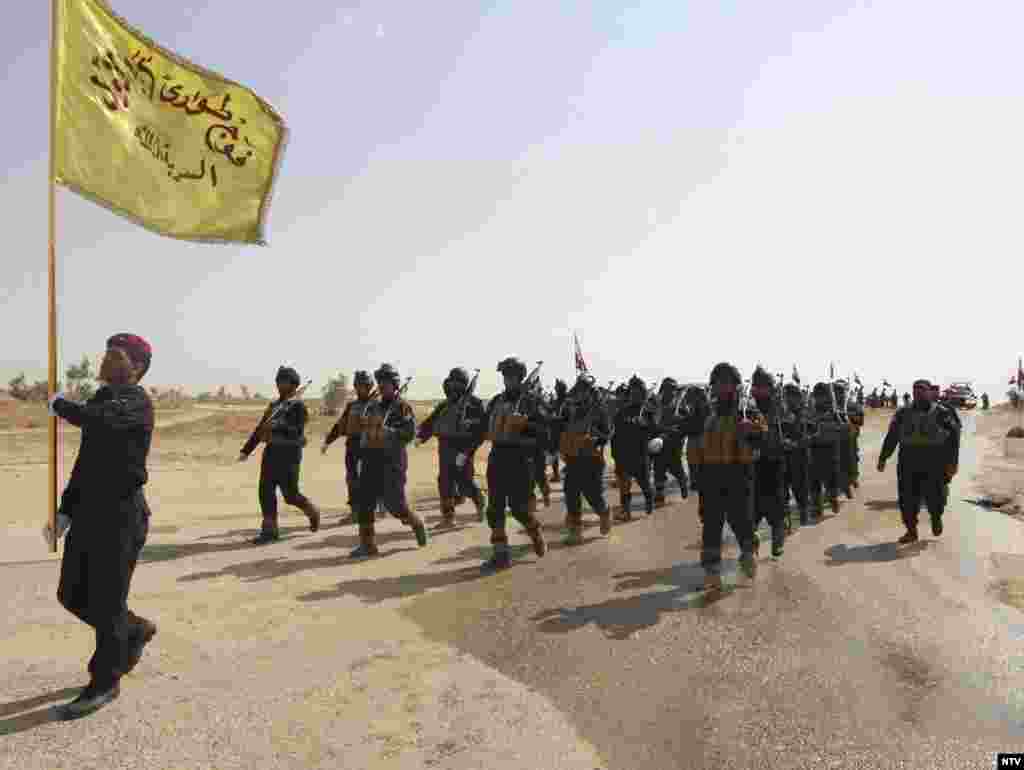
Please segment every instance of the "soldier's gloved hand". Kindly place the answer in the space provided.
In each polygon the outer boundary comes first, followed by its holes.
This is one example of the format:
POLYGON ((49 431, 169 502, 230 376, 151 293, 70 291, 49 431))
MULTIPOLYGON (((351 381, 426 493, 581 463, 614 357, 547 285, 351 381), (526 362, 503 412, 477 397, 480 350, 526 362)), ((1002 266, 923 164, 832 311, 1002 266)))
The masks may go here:
POLYGON ((57 400, 65 398, 63 392, 55 392, 49 400, 48 412, 50 416, 58 416, 54 408, 54 405, 57 400))
POLYGON ((950 464, 945 466, 945 474, 947 483, 949 483, 955 476, 958 470, 958 466, 955 464, 950 464))
POLYGON ((886 461, 880 458, 877 464, 877 468, 878 472, 884 472, 886 464, 886 461))
POLYGON ((455 461, 456 467, 461 469, 465 464, 467 457, 465 453, 460 453, 456 456, 455 461))

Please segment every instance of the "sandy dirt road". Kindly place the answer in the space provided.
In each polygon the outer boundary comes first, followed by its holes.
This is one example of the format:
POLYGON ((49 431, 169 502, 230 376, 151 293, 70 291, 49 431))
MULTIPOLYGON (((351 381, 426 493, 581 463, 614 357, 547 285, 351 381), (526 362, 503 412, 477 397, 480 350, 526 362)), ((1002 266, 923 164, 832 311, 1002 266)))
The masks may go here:
MULTIPOLYGON (((478 563, 486 554, 487 533, 468 504, 460 509, 460 529, 436 536, 424 550, 393 520, 381 524, 382 559, 353 565, 344 556, 357 540, 352 529, 331 527, 310 535, 296 511, 284 516, 284 541, 260 549, 246 543, 258 523, 255 502, 256 461, 233 463, 245 431, 222 424, 174 426, 156 440, 150 496, 154 528, 134 585, 133 607, 159 622, 161 631, 115 705, 75 724, 54 723, 50 707, 83 683, 90 635, 55 603, 56 559, 46 554, 37 530, 44 511, 45 467, 0 465, 0 479, 15 492, 0 563, 8 612, 1 621, 3 701, 0 705, 0 768, 160 767, 589 768, 990 767, 994 751, 1023 745, 1020 648, 1024 617, 1004 601, 1007 582, 1024 575, 1024 531, 1015 519, 962 502, 997 450, 995 416, 965 419, 965 451, 943 533, 909 550, 891 545, 899 533, 894 463, 882 478, 873 469, 884 421, 876 420, 864 439, 863 487, 840 515, 794 534, 780 563, 764 558, 754 586, 738 586, 710 605, 701 591, 695 502, 677 502, 599 538, 594 525, 581 548, 559 544, 560 505, 542 512, 553 550, 537 563, 520 534, 512 537, 523 563, 498 576, 480 577, 478 563)), ((325 457, 309 451, 303 470, 306 491, 335 518, 344 508, 340 446, 325 457)), ((431 522, 437 519, 432 446, 413 451, 412 491, 431 522)), ((2 460, 9 463, 31 448, 29 438, 12 437, 2 460)))

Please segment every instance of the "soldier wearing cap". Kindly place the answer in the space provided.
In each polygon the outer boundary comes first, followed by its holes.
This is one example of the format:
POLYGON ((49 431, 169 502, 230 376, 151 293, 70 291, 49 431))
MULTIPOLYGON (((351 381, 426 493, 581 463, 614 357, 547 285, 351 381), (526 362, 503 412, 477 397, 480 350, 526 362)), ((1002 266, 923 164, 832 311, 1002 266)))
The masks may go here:
POLYGON ((700 472, 699 453, 697 449, 697 439, 702 434, 707 419, 710 415, 710 406, 707 392, 704 387, 692 387, 687 390, 685 398, 687 405, 687 415, 681 427, 686 439, 686 447, 687 463, 689 470, 690 485, 698 492, 698 516, 703 521, 704 502, 703 497, 700 493, 699 476, 700 472))
POLYGON ((611 437, 611 428, 605 408, 599 397, 594 378, 582 373, 573 388, 571 400, 566 403, 555 419, 560 437, 559 450, 565 461, 565 477, 564 496, 567 513, 567 545, 578 545, 582 543, 582 497, 586 497, 589 504, 600 518, 601 535, 607 535, 611 529, 611 519, 603 488, 605 467, 604 447, 611 437))
POLYGON ((307 517, 311 531, 315 532, 319 529, 320 513, 316 506, 298 490, 303 447, 306 443, 305 428, 308 421, 308 409, 301 400, 293 399, 300 383, 299 375, 293 368, 281 366, 275 379, 280 398, 269 405, 260 422, 240 451, 239 462, 246 461, 259 443, 266 442, 261 461, 259 484, 259 498, 262 514, 261 531, 253 542, 257 544, 265 544, 279 539, 277 488, 280 487, 285 502, 299 508, 307 517))
POLYGON ((786 460, 784 500, 788 509, 790 492, 795 500, 799 513, 799 521, 802 526, 809 525, 809 439, 811 430, 805 409, 803 394, 799 386, 793 383, 787 383, 783 389, 786 408, 782 416, 782 428, 785 441, 785 456, 786 460))
POLYGON ((824 503, 828 502, 833 513, 839 513, 841 507, 839 498, 841 479, 840 456, 840 442, 845 439, 845 427, 838 414, 829 384, 819 381, 812 390, 812 408, 808 416, 810 457, 809 476, 809 502, 813 516, 819 518, 823 515, 824 503))
POLYGON ((406 496, 408 461, 407 445, 415 438, 416 422, 412 407, 400 396, 400 375, 391 364, 385 363, 373 373, 381 398, 369 404, 362 419, 360 446, 361 472, 359 478, 359 502, 357 509, 360 545, 350 553, 350 558, 365 558, 375 556, 379 553, 375 540, 375 513, 379 502, 391 514, 413 530, 419 547, 424 547, 428 540, 425 523, 409 506, 406 496))
POLYGON ((481 566, 484 571, 507 568, 511 563, 506 526, 506 511, 524 526, 538 557, 542 557, 547 549, 539 521, 529 509, 535 451, 545 426, 545 411, 538 397, 524 388, 527 371, 524 362, 516 357, 508 357, 498 364, 497 371, 503 375, 505 389, 488 403, 486 414, 487 435, 491 442, 487 469, 488 501, 487 517, 491 531, 492 557, 481 566))
POLYGON ((657 414, 654 407, 648 398, 646 383, 635 374, 627 384, 628 399, 616 412, 611 442, 611 447, 620 494, 621 511, 618 517, 620 521, 628 521, 632 519, 630 487, 632 480, 636 481, 645 499, 646 513, 650 516, 655 508, 651 480, 650 441, 658 437, 657 414))
POLYGON ((682 457, 685 438, 683 430, 686 419, 683 400, 684 393, 678 382, 672 377, 665 377, 659 388, 660 403, 659 414, 659 434, 662 439, 662 448, 653 455, 653 468, 655 505, 665 505, 665 491, 667 479, 669 472, 677 480, 683 500, 688 497, 689 483, 686 472, 683 467, 682 457))
POLYGON ((65 720, 88 715, 119 697, 119 680, 139 663, 144 646, 156 635, 156 625, 127 609, 131 580, 149 529, 150 511, 142 489, 148 480, 147 461, 154 425, 153 404, 140 382, 150 367, 152 347, 138 335, 118 334, 109 338, 98 377, 103 384, 85 404, 66 400, 61 392, 51 395, 49 412, 82 429, 80 448, 57 513, 56 532, 46 528, 47 539, 67 536, 62 559, 57 597, 62 606, 95 630, 96 648, 88 666, 90 681, 74 701, 59 708, 59 714, 65 720))
POLYGON ((756 574, 752 520, 754 485, 754 464, 761 438, 766 429, 763 418, 750 413, 741 403, 742 378, 737 368, 730 363, 722 362, 713 367, 709 379, 714 400, 712 410, 701 433, 694 443, 694 454, 700 469, 699 490, 704 501, 702 536, 702 565, 706 571, 705 586, 709 591, 722 588, 721 569, 723 528, 727 520, 741 549, 739 564, 744 574, 752 580, 756 574))
POLYGON ((370 375, 366 370, 358 370, 354 373, 353 384, 357 398, 347 404, 342 414, 325 438, 320 453, 325 454, 329 446, 341 436, 346 436, 345 454, 346 482, 350 515, 338 523, 342 525, 355 522, 358 499, 358 490, 360 469, 360 448, 362 420, 371 401, 376 395, 370 375))
MULTIPOLYGON (((554 421, 550 428, 552 450, 550 459, 553 472, 551 482, 561 482, 559 448, 561 444, 561 438, 560 431, 564 425, 564 421, 554 421)), ((555 397, 551 405, 551 413, 556 416, 560 414, 568 398, 568 386, 566 382, 560 379, 556 379, 554 387, 555 397)))
POLYGON ((754 555, 758 554, 760 545, 758 531, 762 517, 768 520, 771 533, 771 553, 775 559, 783 555, 785 537, 785 454, 787 446, 782 424, 784 408, 774 378, 759 365, 751 377, 751 390, 758 412, 764 419, 766 426, 759 447, 759 455, 755 463, 754 507, 752 526, 754 555))
POLYGON ((466 393, 471 379, 465 368, 457 367, 451 370, 443 385, 445 398, 421 424, 417 432, 418 441, 422 444, 435 435, 438 439, 438 454, 439 468, 438 485, 442 518, 437 529, 452 528, 455 524, 456 497, 460 495, 473 499, 481 522, 485 514, 485 498, 473 479, 475 453, 483 442, 486 430, 483 402, 474 395, 466 393))
POLYGON ((832 384, 832 389, 835 395, 836 414, 840 425, 840 439, 839 444, 840 464, 838 488, 850 500, 853 496, 853 483, 856 473, 855 467, 856 463, 853 451, 852 433, 849 412, 848 382, 843 379, 837 379, 832 384))
POLYGON ((918 519, 922 501, 926 504, 930 515, 933 535, 938 536, 943 532, 942 520, 945 504, 943 485, 952 479, 957 471, 959 452, 959 429, 948 413, 931 401, 931 383, 924 378, 913 383, 913 400, 910 405, 900 408, 893 416, 880 453, 877 468, 879 472, 884 472, 887 460, 898 447, 897 478, 899 503, 906 532, 899 540, 902 545, 918 541, 918 519))

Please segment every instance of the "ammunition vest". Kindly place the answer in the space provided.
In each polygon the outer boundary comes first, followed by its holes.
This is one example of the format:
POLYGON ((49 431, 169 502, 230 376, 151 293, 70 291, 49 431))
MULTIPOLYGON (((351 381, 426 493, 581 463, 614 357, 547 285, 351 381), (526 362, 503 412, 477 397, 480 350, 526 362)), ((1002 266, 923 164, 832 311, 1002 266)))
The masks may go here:
POLYGON ((525 429, 528 423, 528 415, 514 414, 515 404, 500 397, 493 407, 488 428, 488 439, 493 443, 498 443, 511 441, 519 437, 525 429))
POLYGON ((448 438, 459 432, 458 427, 459 417, 461 410, 457 402, 445 404, 434 420, 433 427, 434 434, 440 438, 448 438))
POLYGON ((389 421, 402 416, 406 405, 401 401, 396 399, 389 404, 385 404, 380 401, 373 401, 364 411, 361 421, 361 448, 374 449, 390 449, 395 447, 395 441, 384 431, 385 425, 385 413, 389 421))
POLYGON ((346 421, 344 427, 343 434, 347 436, 356 436, 360 434, 362 430, 362 420, 369 407, 373 403, 372 399, 365 402, 354 402, 350 404, 346 421))
MULTIPOLYGON (((702 464, 716 465, 735 464, 750 465, 758 458, 758 453, 748 442, 739 436, 737 427, 739 418, 733 414, 707 417, 704 430, 698 439, 700 447, 698 453, 702 464)), ((763 426, 763 418, 755 418, 755 425, 759 420, 763 426)))
POLYGON ((940 410, 934 404, 926 411, 922 411, 909 407, 902 416, 900 441, 903 446, 919 448, 928 447, 940 447, 946 445, 951 437, 951 432, 940 422, 940 410))

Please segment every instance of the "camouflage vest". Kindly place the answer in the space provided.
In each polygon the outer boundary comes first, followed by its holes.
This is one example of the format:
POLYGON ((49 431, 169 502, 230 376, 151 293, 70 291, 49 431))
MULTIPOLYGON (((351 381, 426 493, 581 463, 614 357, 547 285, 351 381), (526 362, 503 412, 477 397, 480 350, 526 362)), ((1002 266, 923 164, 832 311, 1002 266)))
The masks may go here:
MULTIPOLYGON (((734 415, 712 415, 706 420, 703 434, 699 437, 700 455, 702 463, 715 465, 732 464, 750 465, 758 459, 758 453, 747 441, 740 438, 737 429, 738 417, 734 415)), ((763 424, 763 418, 757 417, 759 421, 763 424)))
POLYGON ((512 440, 522 434, 528 422, 528 416, 523 414, 514 414, 515 408, 515 403, 508 400, 501 396, 497 396, 492 406, 487 437, 493 444, 512 440))
POLYGON ((343 435, 350 436, 358 436, 361 432, 363 419, 366 415, 368 409, 373 400, 361 401, 356 400, 349 405, 347 418, 344 427, 343 435))

